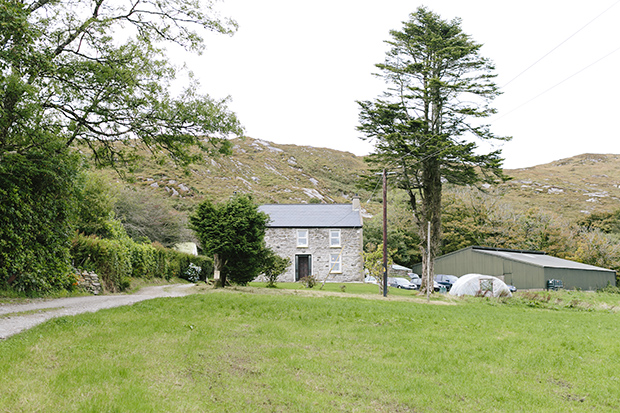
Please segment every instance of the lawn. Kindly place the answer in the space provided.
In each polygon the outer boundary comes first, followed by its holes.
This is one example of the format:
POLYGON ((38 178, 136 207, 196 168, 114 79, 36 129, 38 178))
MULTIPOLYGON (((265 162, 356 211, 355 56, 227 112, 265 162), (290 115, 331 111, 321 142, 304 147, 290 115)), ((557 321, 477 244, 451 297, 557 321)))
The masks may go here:
POLYGON ((531 294, 505 300, 435 298, 429 303, 407 292, 391 294, 387 300, 362 285, 346 285, 344 294, 339 285, 330 284, 326 291, 301 289, 284 285, 274 290, 258 286, 223 290, 204 289, 198 294, 181 298, 158 299, 84 315, 56 319, 0 343, 0 412, 239 412, 305 412, 538 411, 616 411, 620 409, 620 314, 616 313, 620 296, 585 293, 531 294))

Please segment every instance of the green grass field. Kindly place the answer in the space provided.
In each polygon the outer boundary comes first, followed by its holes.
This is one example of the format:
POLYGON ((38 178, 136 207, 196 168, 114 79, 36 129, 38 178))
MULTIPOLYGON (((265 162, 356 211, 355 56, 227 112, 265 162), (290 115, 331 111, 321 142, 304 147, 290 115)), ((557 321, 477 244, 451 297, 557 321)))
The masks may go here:
POLYGON ((388 299, 381 298, 371 286, 347 284, 343 294, 340 285, 330 283, 326 291, 300 289, 294 285, 282 285, 277 289, 268 289, 255 287, 220 290, 203 289, 197 294, 182 298, 152 300, 95 313, 56 319, 0 343, 0 412, 324 412, 525 411, 529 412, 612 411, 620 410, 620 316, 617 312, 620 296, 586 293, 528 294, 505 300, 434 298, 430 303, 407 292, 391 292, 388 299))

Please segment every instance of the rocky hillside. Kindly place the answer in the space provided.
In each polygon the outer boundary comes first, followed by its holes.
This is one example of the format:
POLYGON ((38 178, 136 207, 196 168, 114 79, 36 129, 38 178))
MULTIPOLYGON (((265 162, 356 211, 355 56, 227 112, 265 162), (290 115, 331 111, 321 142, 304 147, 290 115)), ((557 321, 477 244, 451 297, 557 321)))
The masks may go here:
MULTIPOLYGON (((349 153, 329 149, 290 145, 280 145, 260 140, 246 138, 234 140, 233 155, 214 158, 205 158, 205 163, 194 165, 185 171, 175 167, 171 162, 160 165, 144 162, 137 167, 129 180, 132 185, 157 192, 192 204, 200 201, 207 196, 216 201, 228 198, 234 193, 250 193, 258 203, 295 203, 324 202, 331 203, 348 202, 358 190, 355 185, 366 166, 362 158, 349 153)), ((106 171, 110 179, 118 179, 113 171, 106 171)))
MULTIPOLYGON (((185 172, 171 164, 156 165, 145 162, 137 168, 132 178, 131 184, 192 205, 208 196, 217 201, 228 198, 234 193, 251 193, 258 203, 349 202, 354 193, 359 193, 364 201, 372 195, 355 187, 359 176, 367 170, 363 158, 349 153, 324 148, 290 145, 283 145, 247 138, 234 140, 233 155, 206 159, 203 164, 195 165, 185 172)), ((513 180, 501 185, 494 191, 516 210, 520 210, 536 207, 560 214, 572 220, 580 219, 588 213, 620 209, 620 155, 585 154, 533 167, 505 171, 513 180)), ((115 172, 107 171, 111 179, 117 179, 115 172)))
POLYGON ((500 187, 505 199, 517 209, 526 209, 532 207, 538 207, 549 210, 573 220, 581 218, 585 215, 593 212, 612 211, 620 208, 620 155, 606 154, 585 154, 534 167, 505 171, 514 179, 500 187))

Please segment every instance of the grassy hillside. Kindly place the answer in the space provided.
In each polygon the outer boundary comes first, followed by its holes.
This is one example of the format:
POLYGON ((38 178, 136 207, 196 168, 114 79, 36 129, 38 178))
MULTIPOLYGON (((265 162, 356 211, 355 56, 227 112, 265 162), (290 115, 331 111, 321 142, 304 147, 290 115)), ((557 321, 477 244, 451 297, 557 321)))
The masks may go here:
MULTIPOLYGON (((131 185, 155 192, 184 204, 188 208, 208 196, 217 201, 226 199, 234 193, 251 193, 258 203, 298 203, 319 202, 336 203, 349 202, 354 194, 359 193, 365 202, 373 194, 356 189, 357 178, 366 171, 367 167, 362 158, 350 153, 324 148, 276 144, 250 138, 234 139, 233 155, 214 158, 205 158, 204 162, 185 170, 178 168, 171 162, 166 162, 161 165, 145 161, 138 166, 130 181, 131 185)), ((495 188, 495 193, 502 197, 502 201, 518 211, 535 207, 559 214, 571 220, 577 220, 592 212, 612 211, 620 207, 620 155, 585 154, 533 167, 505 171, 512 180, 495 188)), ((119 180, 115 172, 107 170, 105 174, 112 180, 119 180)), ((371 203, 368 207, 371 211, 380 209, 371 203)))
MULTIPOLYGON (((349 153, 329 149, 289 145, 279 145, 264 141, 246 138, 233 140, 233 155, 214 158, 205 158, 204 163, 193 165, 187 170, 179 169, 170 161, 160 165, 145 161, 138 165, 131 179, 133 185, 161 193, 161 195, 181 199, 192 204, 200 201, 208 196, 215 200, 226 199, 234 193, 250 193, 260 203, 297 203, 320 202, 334 203, 349 202, 353 195, 359 191, 354 187, 359 176, 365 169, 365 164, 362 158, 349 153)), ((112 179, 117 179, 114 171, 104 171, 112 179)))
POLYGON ((505 200, 516 208, 526 209, 531 207, 535 207, 554 212, 572 220, 579 219, 592 212, 612 211, 620 207, 620 155, 606 154, 585 154, 534 167, 505 171, 514 179, 501 187, 505 200))

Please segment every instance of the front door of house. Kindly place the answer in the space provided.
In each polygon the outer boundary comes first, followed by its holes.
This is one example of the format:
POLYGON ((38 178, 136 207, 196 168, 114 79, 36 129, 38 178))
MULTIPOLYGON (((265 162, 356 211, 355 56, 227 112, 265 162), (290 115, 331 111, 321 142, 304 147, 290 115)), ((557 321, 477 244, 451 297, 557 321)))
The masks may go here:
POLYGON ((295 281, 298 281, 303 278, 311 275, 311 255, 295 255, 295 281))

